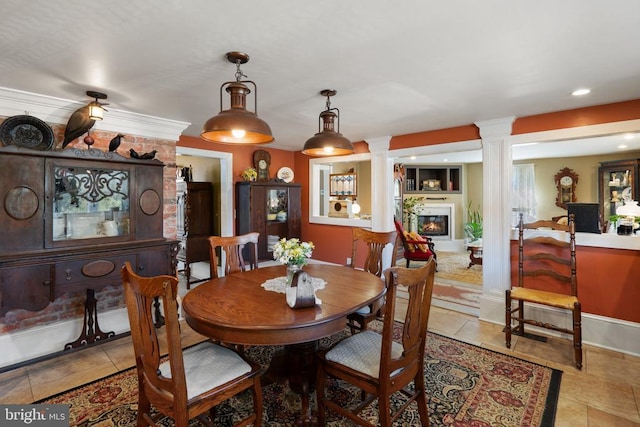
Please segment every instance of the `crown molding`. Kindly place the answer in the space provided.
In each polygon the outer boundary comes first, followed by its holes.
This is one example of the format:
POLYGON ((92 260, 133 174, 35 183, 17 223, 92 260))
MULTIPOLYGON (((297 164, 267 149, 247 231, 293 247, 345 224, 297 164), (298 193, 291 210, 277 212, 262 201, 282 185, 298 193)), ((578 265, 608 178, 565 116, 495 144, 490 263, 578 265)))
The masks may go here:
MULTIPOLYGON (((0 116, 8 117, 26 114, 36 117, 48 123, 66 124, 71 114, 76 110, 86 104, 74 101, 6 88, 0 86, 0 116)), ((93 129, 167 140, 178 141, 181 134, 191 123, 167 119, 109 108, 104 120, 97 122, 93 129)))

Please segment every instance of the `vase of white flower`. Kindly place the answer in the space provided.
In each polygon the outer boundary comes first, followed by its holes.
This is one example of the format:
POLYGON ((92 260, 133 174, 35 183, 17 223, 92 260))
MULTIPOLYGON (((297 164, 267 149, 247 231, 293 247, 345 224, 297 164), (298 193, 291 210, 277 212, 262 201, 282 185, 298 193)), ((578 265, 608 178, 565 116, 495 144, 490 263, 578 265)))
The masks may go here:
POLYGON ((288 283, 290 283, 294 273, 302 268, 308 261, 312 254, 312 252, 315 247, 313 242, 303 242, 296 238, 288 239, 282 237, 273 247, 273 258, 282 264, 287 265, 287 275, 288 283))

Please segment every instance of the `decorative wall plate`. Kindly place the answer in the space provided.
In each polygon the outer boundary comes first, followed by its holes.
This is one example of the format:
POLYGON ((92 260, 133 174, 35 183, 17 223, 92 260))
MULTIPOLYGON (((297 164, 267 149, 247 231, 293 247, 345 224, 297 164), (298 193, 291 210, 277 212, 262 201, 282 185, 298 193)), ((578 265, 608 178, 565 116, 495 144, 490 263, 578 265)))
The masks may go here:
POLYGON ((278 170, 277 175, 278 178, 283 180, 284 182, 289 183, 294 180, 294 173, 291 168, 287 167, 283 167, 278 170))
POLYGON ((54 145, 54 134, 52 128, 43 121, 35 117, 27 115, 19 115, 7 118, 0 126, 0 139, 4 145, 9 145, 13 144, 23 147, 42 151, 51 150, 54 145))

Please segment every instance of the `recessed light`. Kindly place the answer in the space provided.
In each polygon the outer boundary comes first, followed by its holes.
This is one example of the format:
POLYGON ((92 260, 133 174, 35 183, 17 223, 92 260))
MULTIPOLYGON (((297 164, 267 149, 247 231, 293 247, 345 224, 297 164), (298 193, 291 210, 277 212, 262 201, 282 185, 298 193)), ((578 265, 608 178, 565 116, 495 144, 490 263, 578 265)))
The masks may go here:
POLYGON ((629 134, 625 134, 623 138, 626 140, 630 140, 634 138, 634 134, 630 133, 629 134))
POLYGON ((584 95, 589 94, 591 90, 587 88, 582 88, 580 89, 574 90, 572 93, 573 96, 580 96, 584 95))
POLYGON ((624 149, 627 148, 627 145, 623 144, 620 145, 616 148, 620 149, 624 149))

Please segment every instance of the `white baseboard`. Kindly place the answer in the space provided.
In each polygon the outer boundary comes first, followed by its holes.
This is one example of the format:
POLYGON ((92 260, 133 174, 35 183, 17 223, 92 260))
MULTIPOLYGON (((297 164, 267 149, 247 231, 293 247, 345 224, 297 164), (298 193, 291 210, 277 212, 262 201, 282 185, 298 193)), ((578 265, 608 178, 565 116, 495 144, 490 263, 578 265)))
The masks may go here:
MULTIPOLYGON (((0 368, 9 366, 58 352, 64 349, 65 344, 75 341, 79 336, 83 327, 83 318, 62 321, 42 326, 38 326, 24 330, 0 335, 0 347, 2 351, 0 355, 0 368)), ((116 335, 130 331, 126 307, 99 313, 98 321, 100 329, 104 332, 109 332, 113 331, 116 335)))
MULTIPOLYGON (((582 312, 582 343, 635 356, 640 356, 640 323, 631 322, 582 312)), ((480 299, 480 319, 489 322, 504 325, 505 321, 505 299, 504 292, 493 291, 482 295, 480 299)), ((527 317, 534 317, 539 321, 551 323, 563 327, 570 327, 571 321, 571 315, 566 311, 538 305, 528 304, 527 309, 527 317)), ((571 338, 567 335, 550 330, 527 325, 528 329, 546 334, 571 338)))

